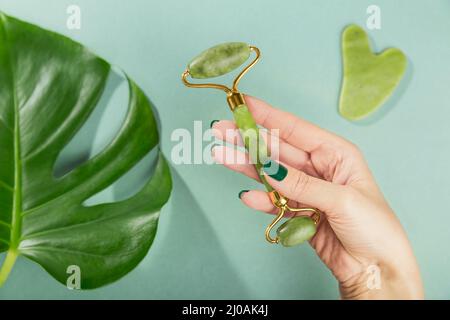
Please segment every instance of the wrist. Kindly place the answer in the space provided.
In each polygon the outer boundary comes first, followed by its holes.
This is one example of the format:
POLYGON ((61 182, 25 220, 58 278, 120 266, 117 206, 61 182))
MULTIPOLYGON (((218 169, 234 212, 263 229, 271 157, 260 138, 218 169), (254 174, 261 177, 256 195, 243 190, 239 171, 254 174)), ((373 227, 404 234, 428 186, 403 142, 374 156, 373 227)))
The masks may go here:
POLYGON ((408 269, 380 264, 371 264, 362 268, 361 272, 354 275, 339 284, 340 293, 343 300, 380 300, 391 299, 395 300, 406 299, 423 299, 423 290, 420 276, 416 268, 408 269))

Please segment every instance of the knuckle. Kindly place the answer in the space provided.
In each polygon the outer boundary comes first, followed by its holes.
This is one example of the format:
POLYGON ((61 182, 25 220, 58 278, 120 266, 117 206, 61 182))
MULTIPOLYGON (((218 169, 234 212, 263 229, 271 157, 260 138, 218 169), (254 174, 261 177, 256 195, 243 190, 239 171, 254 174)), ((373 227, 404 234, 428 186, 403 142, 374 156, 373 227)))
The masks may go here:
POLYGON ((355 206, 355 203, 359 202, 358 201, 359 195, 356 190, 352 188, 348 188, 344 186, 342 186, 341 194, 340 199, 339 207, 341 207, 344 211, 348 211, 350 209, 355 206))
POLYGON ((302 172, 298 172, 296 176, 293 184, 291 187, 291 192, 295 198, 294 200, 301 201, 301 198, 308 188, 311 181, 311 177, 306 174, 302 172))
POLYGON ((358 146, 352 142, 348 142, 348 149, 351 154, 357 156, 361 156, 362 154, 362 152, 358 146))
POLYGON ((265 114, 262 118, 262 120, 261 122, 263 127, 267 128, 268 127, 268 123, 271 119, 274 111, 274 109, 270 108, 265 114))
POLYGON ((298 125, 298 122, 295 118, 289 122, 286 126, 286 130, 283 131, 282 134, 281 138, 286 141, 290 140, 294 133, 298 125))

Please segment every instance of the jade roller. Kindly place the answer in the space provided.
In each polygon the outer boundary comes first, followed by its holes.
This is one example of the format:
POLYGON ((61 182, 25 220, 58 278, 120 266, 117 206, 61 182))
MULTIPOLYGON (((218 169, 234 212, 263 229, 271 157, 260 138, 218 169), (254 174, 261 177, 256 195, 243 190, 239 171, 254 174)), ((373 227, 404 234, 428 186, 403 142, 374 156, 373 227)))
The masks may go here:
POLYGON ((245 102, 243 94, 238 89, 238 85, 243 76, 260 60, 260 49, 241 42, 232 42, 217 45, 203 52, 192 60, 182 75, 182 81, 186 86, 196 88, 214 88, 226 92, 228 104, 233 114, 246 148, 262 182, 267 190, 272 203, 279 209, 275 218, 265 231, 266 240, 270 243, 279 243, 287 247, 294 246, 310 239, 316 232, 320 217, 320 211, 314 208, 290 208, 288 199, 273 189, 266 179, 262 170, 264 164, 269 162, 269 152, 264 140, 260 135, 259 129, 245 102), (192 83, 187 80, 189 76, 194 79, 207 79, 222 76, 238 68, 248 60, 252 52, 257 56, 240 72, 234 80, 231 88, 221 84, 209 83, 192 83), (294 215, 281 225, 277 230, 275 239, 271 234, 272 230, 283 218, 288 211, 294 215))

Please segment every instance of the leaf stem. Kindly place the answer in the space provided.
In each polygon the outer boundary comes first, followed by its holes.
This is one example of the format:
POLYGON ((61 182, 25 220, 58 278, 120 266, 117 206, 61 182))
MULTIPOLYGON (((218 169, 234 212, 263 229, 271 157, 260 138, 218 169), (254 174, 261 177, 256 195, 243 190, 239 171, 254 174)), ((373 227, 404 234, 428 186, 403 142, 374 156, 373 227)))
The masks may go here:
POLYGON ((0 270, 0 287, 2 287, 4 283, 7 279, 13 267, 18 255, 16 250, 9 249, 7 253, 6 257, 0 270))
MULTIPOLYGON (((20 113, 18 100, 16 82, 15 84, 16 79, 12 65, 13 57, 10 51, 10 61, 11 67, 10 74, 12 81, 12 93, 14 108, 14 127, 13 131, 14 139, 14 163, 15 165, 14 172, 13 205, 11 217, 11 225, 9 249, 0 271, 0 287, 5 283, 14 265, 18 255, 18 249, 20 242, 22 219, 21 215, 22 211, 22 170, 20 130, 20 122, 19 115, 20 113)), ((3 14, 0 19, 4 19, 3 14)))

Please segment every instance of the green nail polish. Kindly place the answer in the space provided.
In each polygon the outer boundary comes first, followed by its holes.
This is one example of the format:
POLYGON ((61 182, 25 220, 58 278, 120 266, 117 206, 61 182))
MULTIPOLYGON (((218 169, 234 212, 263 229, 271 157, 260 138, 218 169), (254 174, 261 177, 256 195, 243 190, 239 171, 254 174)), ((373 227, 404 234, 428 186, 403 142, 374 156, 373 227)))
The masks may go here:
POLYGON ((288 174, 288 170, 282 165, 274 161, 270 160, 263 165, 263 168, 264 172, 272 178, 278 181, 282 181, 287 175, 288 174))
POLYGON ((210 128, 212 128, 214 124, 220 121, 221 120, 213 120, 210 124, 210 128))
POLYGON ((238 195, 239 199, 241 199, 242 195, 245 193, 249 192, 249 190, 243 190, 241 191, 240 191, 238 195))

